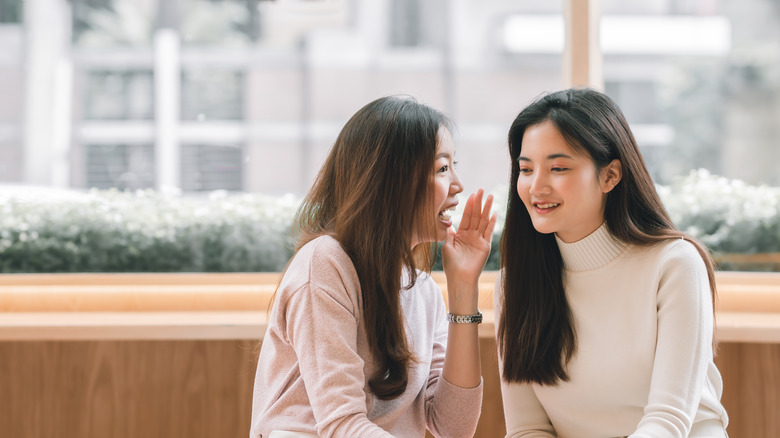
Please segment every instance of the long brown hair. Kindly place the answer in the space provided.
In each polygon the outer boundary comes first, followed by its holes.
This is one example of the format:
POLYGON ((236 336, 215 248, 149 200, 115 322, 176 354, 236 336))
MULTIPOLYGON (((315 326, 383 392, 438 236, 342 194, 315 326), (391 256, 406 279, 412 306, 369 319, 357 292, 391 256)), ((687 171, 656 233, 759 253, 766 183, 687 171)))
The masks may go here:
POLYGON ((415 359, 405 335, 400 298, 402 272, 406 268, 411 288, 417 276, 416 269, 430 271, 433 264, 432 244, 422 244, 411 248, 414 226, 428 224, 421 218, 429 218, 432 226, 434 216, 427 208, 439 129, 450 125, 443 114, 408 97, 392 96, 375 100, 357 111, 344 126, 297 214, 296 229, 299 233, 298 249, 317 236, 328 234, 335 237, 350 257, 360 280, 364 323, 370 349, 379 366, 377 373, 369 378, 370 389, 379 399, 394 399, 405 391, 408 379, 408 367, 415 359))
MULTIPOLYGON (((502 297, 497 339, 503 362, 503 378, 510 382, 533 382, 550 386, 569 379, 566 368, 576 349, 576 335, 571 313, 564 290, 562 257, 553 234, 542 234, 535 230, 528 212, 514 189, 508 195, 508 209, 501 241, 502 297)), ((509 149, 512 161, 510 188, 516 187, 519 174, 518 158, 521 152, 524 132, 527 128, 548 120, 554 124, 572 148, 589 156, 599 171, 615 159, 622 163, 622 178, 616 187, 607 194, 605 213, 606 226, 614 236, 627 244, 649 245, 665 240, 683 238, 694 245, 704 261, 708 274, 713 301, 716 296, 713 261, 706 247, 691 237, 677 230, 661 202, 629 126, 618 106, 606 95, 592 89, 570 89, 544 95, 522 111, 513 122, 508 135, 509 149)))

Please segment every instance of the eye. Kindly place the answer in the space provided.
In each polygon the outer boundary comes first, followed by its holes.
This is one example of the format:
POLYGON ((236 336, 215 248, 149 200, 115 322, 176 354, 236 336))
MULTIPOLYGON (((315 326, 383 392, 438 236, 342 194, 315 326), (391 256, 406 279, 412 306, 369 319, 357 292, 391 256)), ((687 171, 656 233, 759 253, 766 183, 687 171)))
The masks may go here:
POLYGON ((525 174, 531 173, 532 169, 525 167, 520 167, 519 170, 520 173, 525 174))
POLYGON ((568 168, 560 167, 553 167, 551 170, 554 172, 561 172, 569 170, 568 168))
POLYGON ((436 171, 439 173, 443 173, 448 171, 449 169, 449 165, 445 165, 441 167, 436 171))

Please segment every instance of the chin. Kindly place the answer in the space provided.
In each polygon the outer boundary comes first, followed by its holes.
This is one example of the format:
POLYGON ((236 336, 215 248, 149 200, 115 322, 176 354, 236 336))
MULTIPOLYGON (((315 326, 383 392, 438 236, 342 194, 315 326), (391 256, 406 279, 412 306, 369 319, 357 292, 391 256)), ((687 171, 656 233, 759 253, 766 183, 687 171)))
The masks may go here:
POLYGON ((550 226, 545 226, 545 224, 539 224, 533 223, 533 226, 535 230, 539 233, 544 234, 551 234, 557 232, 557 230, 550 226))

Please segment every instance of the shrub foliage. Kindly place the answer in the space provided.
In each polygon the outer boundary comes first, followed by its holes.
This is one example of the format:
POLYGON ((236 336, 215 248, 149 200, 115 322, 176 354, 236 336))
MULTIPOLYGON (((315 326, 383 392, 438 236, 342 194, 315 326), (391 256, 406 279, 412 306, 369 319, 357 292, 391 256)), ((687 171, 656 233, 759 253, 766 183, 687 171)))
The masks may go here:
MULTIPOLYGON (((0 194, 0 272, 9 273, 60 272, 254 272, 282 270, 292 253, 294 239, 289 230, 300 199, 291 196, 272 197, 255 194, 233 194, 214 192, 206 197, 190 197, 159 193, 151 190, 131 192, 93 190, 87 193, 58 197, 41 197, 0 194)), ((715 253, 745 253, 780 252, 780 188, 754 186, 712 175, 702 169, 669 186, 659 186, 658 190, 672 218, 679 228, 703 241, 715 253)), ((498 269, 499 243, 504 220, 507 188, 493 191, 499 219, 493 238, 493 248, 486 266, 488 270, 498 269)), ((462 210, 455 213, 456 226, 462 210)), ((440 256, 436 267, 441 270, 440 256)))

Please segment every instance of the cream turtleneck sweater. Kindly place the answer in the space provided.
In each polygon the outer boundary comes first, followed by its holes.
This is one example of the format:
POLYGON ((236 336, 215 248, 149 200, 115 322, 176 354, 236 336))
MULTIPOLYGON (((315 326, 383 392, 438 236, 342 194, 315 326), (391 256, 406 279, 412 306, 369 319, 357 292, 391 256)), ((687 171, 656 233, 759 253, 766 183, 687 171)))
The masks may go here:
MULTIPOLYGON (((568 367, 569 380, 553 387, 533 384, 510 384, 501 380, 508 437, 556 437, 597 438, 629 436, 633 438, 724 437, 728 418, 720 402, 722 380, 713 360, 712 344, 713 324, 712 301, 705 264, 693 245, 683 240, 672 240, 649 246, 628 245, 619 241, 603 226, 578 242, 566 243, 556 237, 564 263, 564 286, 575 324, 578 348, 568 367)), ((500 275, 496 285, 496 304, 503 292, 500 275)))

